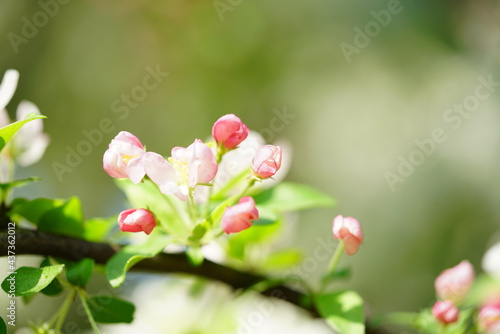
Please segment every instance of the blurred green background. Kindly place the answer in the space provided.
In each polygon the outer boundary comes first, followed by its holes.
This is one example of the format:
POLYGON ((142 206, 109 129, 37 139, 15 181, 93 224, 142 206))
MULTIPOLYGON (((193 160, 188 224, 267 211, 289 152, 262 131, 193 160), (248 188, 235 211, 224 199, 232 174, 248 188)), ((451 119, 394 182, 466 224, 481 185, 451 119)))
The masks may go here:
POLYGON ((18 89, 8 109, 12 116, 21 99, 33 101, 48 118, 44 123, 52 141, 42 161, 19 172, 18 176, 40 175, 44 181, 17 194, 29 197, 60 197, 81 196, 86 216, 110 216, 122 209, 124 197, 102 169, 102 155, 117 131, 126 130, 138 136, 148 149, 167 155, 172 146, 187 146, 196 138, 208 138, 213 121, 227 113, 236 113, 250 128, 261 132, 269 141, 288 140, 293 148, 293 164, 287 179, 310 184, 338 198, 336 209, 304 212, 288 242, 311 254, 319 238, 330 232, 332 218, 339 213, 358 218, 365 228, 365 243, 353 259, 353 279, 348 283, 365 298, 370 315, 399 310, 417 310, 430 304, 434 296, 433 281, 438 272, 468 258, 480 271, 480 260, 487 246, 500 236, 500 86, 493 86, 493 92, 455 128, 444 119, 448 109, 472 96, 480 83, 478 76, 500 82, 500 2, 491 0, 433 1, 286 1, 240 0, 201 1, 95 0, 58 2, 45 22, 39 13, 47 2, 3 0, 0 6, 0 70, 17 69, 21 75, 18 89), (418 147, 414 140, 426 140, 436 128, 442 128, 447 137, 404 182, 397 183, 393 192, 386 181, 385 172, 397 173, 401 155, 406 160, 418 147), (86 131, 97 129, 103 118, 109 118, 114 126, 71 171, 58 176, 54 169, 54 162, 66 164, 68 149, 76 150, 86 131), (149 68, 169 72, 162 82, 124 112, 116 109, 124 94, 138 93, 149 68), (383 25, 370 23, 396 3, 398 10, 383 25), (343 42, 355 47, 358 41, 357 51, 346 57, 341 48, 343 42), (357 28, 363 30, 373 27, 361 46, 357 28), (35 32, 26 27, 26 22, 39 22, 35 32), (283 122, 276 121, 285 111, 291 116, 283 122))

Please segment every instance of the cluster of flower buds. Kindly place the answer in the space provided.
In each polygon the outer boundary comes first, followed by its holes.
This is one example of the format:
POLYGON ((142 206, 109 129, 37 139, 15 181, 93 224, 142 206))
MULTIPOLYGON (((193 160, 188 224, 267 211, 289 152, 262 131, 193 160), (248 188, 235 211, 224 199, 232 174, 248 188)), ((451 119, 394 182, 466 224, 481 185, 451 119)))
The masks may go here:
MULTIPOLYGON (((111 142, 103 157, 103 168, 112 178, 128 178, 134 183, 140 183, 145 176, 149 177, 158 187, 163 194, 172 195, 183 201, 187 201, 192 196, 196 187, 202 185, 209 185, 218 172, 218 165, 225 153, 238 147, 247 137, 249 133, 248 127, 235 115, 230 114, 222 117, 215 122, 212 129, 212 135, 216 144, 214 149, 197 138, 188 148, 174 147, 171 151, 171 156, 166 159, 161 155, 154 152, 147 152, 139 139, 131 133, 124 131, 120 132, 111 142)), ((235 233, 250 227, 253 221, 259 218, 253 197, 243 197, 239 203, 226 209, 222 221, 222 228, 227 233, 235 233)), ((264 145, 257 152, 250 167, 252 180, 262 180, 270 178, 280 169, 282 160, 282 149, 278 146, 264 145)), ((124 215, 119 222, 120 228, 124 231, 134 232, 143 231, 149 234, 154 226, 152 222, 152 215, 146 215, 142 212, 133 216, 127 209, 129 216, 124 215)))
POLYGON ((436 279, 434 285, 439 300, 435 303, 432 309, 432 312, 435 318, 440 322, 445 325, 456 322, 459 317, 459 310, 457 306, 461 303, 468 293, 474 281, 474 269, 469 261, 462 261, 461 263, 451 268, 444 270, 436 279))

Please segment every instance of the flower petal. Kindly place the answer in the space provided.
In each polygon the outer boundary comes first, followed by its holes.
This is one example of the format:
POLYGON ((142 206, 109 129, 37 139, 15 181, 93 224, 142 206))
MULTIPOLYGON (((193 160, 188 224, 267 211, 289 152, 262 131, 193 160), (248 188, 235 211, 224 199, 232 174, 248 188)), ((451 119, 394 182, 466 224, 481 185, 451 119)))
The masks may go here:
POLYGON ((137 157, 139 158, 134 158, 130 160, 127 166, 127 172, 128 176, 133 183, 135 184, 139 183, 143 179, 146 174, 146 173, 145 169, 143 165, 142 156, 141 158, 137 157))
POLYGON ((3 110, 7 106, 11 99, 14 94, 17 87, 19 76, 19 72, 15 70, 11 69, 5 72, 4 76, 0 85, 0 110, 3 110))

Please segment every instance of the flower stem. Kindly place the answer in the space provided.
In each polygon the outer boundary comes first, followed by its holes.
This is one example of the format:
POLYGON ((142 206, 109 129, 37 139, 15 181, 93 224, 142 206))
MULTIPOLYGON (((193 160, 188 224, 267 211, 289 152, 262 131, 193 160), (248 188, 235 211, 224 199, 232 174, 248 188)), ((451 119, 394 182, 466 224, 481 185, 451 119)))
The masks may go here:
POLYGON ((245 196, 249 189, 255 184, 256 180, 256 179, 253 178, 249 180, 246 186, 240 193, 237 197, 238 199, 245 196))
POLYGON ((189 189, 189 200, 187 204, 188 208, 188 212, 194 225, 196 225, 197 220, 197 216, 196 207, 194 199, 194 189, 190 188, 189 189))
POLYGON ((62 325, 66 317, 68 311, 74 298, 76 292, 75 289, 70 289, 66 298, 55 319, 56 323, 54 328, 55 334, 60 334, 62 325))
MULTIPOLYGON (((173 213, 174 213, 174 217, 179 220, 182 224, 187 224, 186 220, 183 217, 179 211, 177 207, 171 200, 169 197, 169 195, 163 195, 163 197, 165 200, 165 201, 173 213)), ((164 225, 165 230, 168 231, 169 231, 167 226, 166 228, 164 225)))
POLYGON ((340 241, 339 245, 338 245, 336 250, 332 257, 327 270, 327 274, 333 273, 336 269, 340 259, 344 251, 344 245, 343 241, 340 241))
POLYGON ((240 172, 240 173, 236 175, 223 186, 219 189, 217 193, 212 196, 211 197, 215 199, 219 199, 223 197, 230 189, 234 187, 246 177, 249 173, 249 169, 245 169, 240 172))
POLYGON ((78 289, 78 294, 79 296, 87 316, 94 333, 99 334, 100 334, 100 331, 94 319, 87 302, 87 297, 85 293, 82 289, 78 289))

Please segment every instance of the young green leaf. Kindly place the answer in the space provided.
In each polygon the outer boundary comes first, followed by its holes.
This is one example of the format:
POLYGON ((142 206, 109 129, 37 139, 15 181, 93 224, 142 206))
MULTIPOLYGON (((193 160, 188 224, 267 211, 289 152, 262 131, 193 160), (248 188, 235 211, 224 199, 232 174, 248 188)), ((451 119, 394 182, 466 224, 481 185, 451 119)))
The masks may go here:
POLYGON ((18 130, 25 124, 33 120, 46 118, 46 116, 34 113, 31 113, 26 116, 24 120, 18 121, 10 124, 2 128, 0 128, 0 151, 2 150, 11 139, 18 130))
POLYGON ((88 241, 96 242, 100 242, 105 241, 106 237, 109 235, 113 228, 113 227, 117 226, 117 216, 113 216, 108 218, 92 218, 85 221, 84 225, 84 229, 83 238, 88 241))
POLYGON ((53 199, 39 198, 30 201, 26 200, 19 200, 17 199, 13 201, 11 211, 9 212, 9 216, 13 217, 17 215, 24 217, 27 220, 37 225, 41 217, 44 213, 61 206, 65 204, 65 200, 59 199, 53 199))
POLYGON ((40 291, 43 294, 47 296, 56 296, 58 295, 64 290, 63 287, 57 278, 55 278, 49 285, 40 291))
POLYGON ((308 186, 300 184, 288 182, 282 182, 275 187, 267 189, 253 196, 257 205, 279 212, 284 212, 295 211, 319 207, 331 207, 335 205, 335 200, 330 196, 308 186))
POLYGON ((61 206, 50 210, 44 213, 40 218, 38 222, 38 229, 42 231, 55 233, 73 237, 81 237, 84 231, 83 222, 83 214, 80 201, 77 197, 71 197, 61 206))
POLYGON ((6 334, 7 332, 6 325, 2 317, 0 317, 0 334, 6 334))
POLYGON ((115 288, 119 286, 124 282, 127 271, 135 264, 144 259, 153 257, 159 253, 171 242, 170 238, 163 236, 157 236, 151 235, 144 244, 136 245, 130 245, 123 248, 110 259, 106 264, 106 276, 111 285, 115 288))
POLYGON ((302 259, 302 254, 300 251, 293 249, 287 249, 273 253, 267 257, 265 261, 262 269, 269 271, 277 271, 291 268, 300 263, 302 259))
POLYGON ((41 268, 23 267, 18 268, 15 273, 11 274, 2 282, 1 286, 4 291, 9 294, 13 293, 17 296, 26 296, 40 291, 46 287, 62 272, 64 265, 55 265, 41 268))
POLYGON ((85 258, 70 266, 68 266, 66 275, 69 282, 73 285, 82 287, 86 285, 90 278, 94 267, 95 261, 89 258, 85 258))
POLYGON ((355 291, 342 291, 340 292, 326 294, 316 297, 315 302, 317 308, 321 316, 324 317, 329 326, 341 334, 365 334, 363 300, 355 291))
MULTIPOLYGON (((60 280, 56 277, 51 281, 49 285, 40 291, 43 294, 49 296, 54 296, 58 295, 64 290, 63 287, 59 281, 60 280)), ((44 258, 40 264, 39 268, 47 267, 52 265, 50 259, 48 258, 44 258)))
POLYGON ((273 239, 277 237, 282 227, 282 222, 278 221, 277 223, 268 225, 257 225, 233 235, 228 240, 228 254, 229 256, 239 260, 244 261, 249 253, 251 254, 250 250, 254 244, 259 244, 258 247, 262 245, 270 245, 273 239))
POLYGON ((33 182, 37 182, 41 180, 40 178, 36 177, 29 177, 29 178, 13 180, 13 181, 5 183, 0 183, 0 189, 4 191, 6 191, 12 188, 25 186, 26 185, 33 182))
POLYGON ((201 223, 195 226, 195 227, 193 230, 192 235, 187 239, 192 242, 197 242, 203 238, 209 229, 210 227, 208 222, 205 221, 201 223))
POLYGON ((350 277, 351 273, 351 272, 350 268, 342 268, 344 269, 335 270, 334 272, 330 272, 322 278, 322 282, 325 286, 329 284, 337 281, 341 279, 346 279, 350 277))
POLYGON ((202 251, 200 247, 189 247, 186 253, 189 262, 194 266, 198 266, 202 264, 204 260, 204 257, 202 251))
POLYGON ((103 296, 94 296, 88 299, 88 304, 93 317, 96 322, 103 323, 132 323, 135 310, 135 306, 131 303, 114 297, 111 297, 107 295, 103 296))

